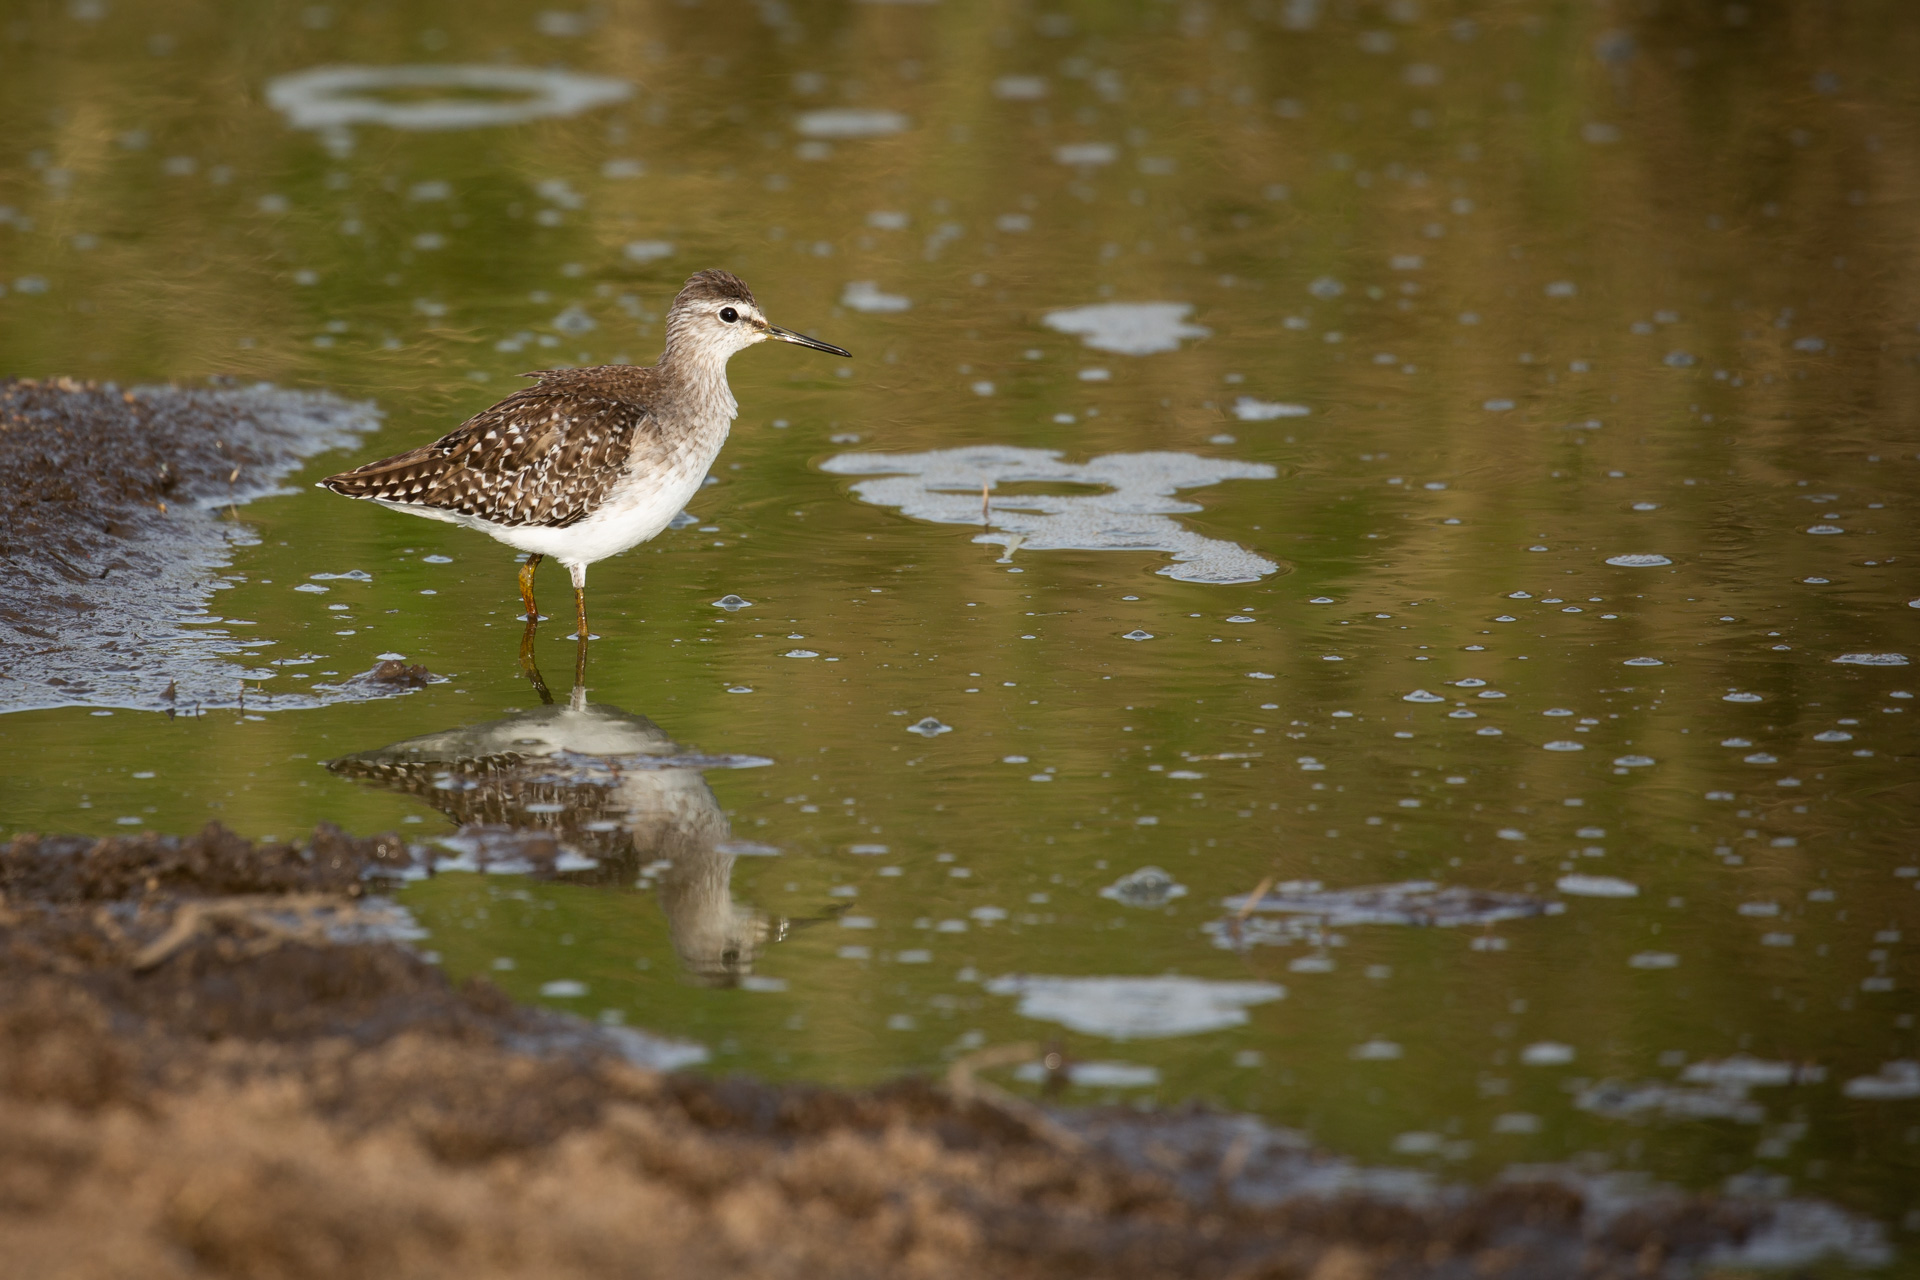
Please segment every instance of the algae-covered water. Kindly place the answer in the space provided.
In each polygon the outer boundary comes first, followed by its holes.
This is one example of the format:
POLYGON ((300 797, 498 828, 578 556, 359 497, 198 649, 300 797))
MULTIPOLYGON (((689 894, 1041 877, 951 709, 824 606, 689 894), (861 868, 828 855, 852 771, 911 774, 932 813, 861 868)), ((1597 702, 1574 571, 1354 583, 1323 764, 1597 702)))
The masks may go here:
POLYGON ((87 695, 21 680, 39 632, 85 643, 87 612, 8 609, 0 736, 0 829, 26 831, 400 829, 446 861, 402 896, 452 975, 485 974, 518 996, 702 1043, 710 1070, 845 1083, 937 1070, 970 1048, 1034 1038, 1083 1064, 1064 1100, 1202 1101, 1258 1112, 1347 1154, 1469 1178, 1545 1162, 1842 1203, 1910 1245, 1920 1226, 1920 850, 1915 844, 1920 582, 1916 569, 1920 23, 1905 5, 1606 3, 616 3, 540 12, 508 3, 73 3, 0 14, 0 372, 118 383, 260 381, 374 406, 378 430, 291 473, 278 495, 203 513, 233 527, 228 564, 178 603, 186 624, 236 641, 228 696, 162 702, 169 650, 87 695), (773 321, 853 349, 855 361, 760 347, 733 363, 742 418, 686 522, 590 575, 595 640, 584 689, 571 696, 569 626, 543 627, 523 668, 512 552, 477 535, 329 496, 312 479, 432 438, 548 366, 651 360, 677 283, 708 265, 744 275, 773 321), (387 656, 449 678, 400 696, 331 702, 309 694, 387 656), (562 879, 515 875, 512 830, 555 833, 562 879))

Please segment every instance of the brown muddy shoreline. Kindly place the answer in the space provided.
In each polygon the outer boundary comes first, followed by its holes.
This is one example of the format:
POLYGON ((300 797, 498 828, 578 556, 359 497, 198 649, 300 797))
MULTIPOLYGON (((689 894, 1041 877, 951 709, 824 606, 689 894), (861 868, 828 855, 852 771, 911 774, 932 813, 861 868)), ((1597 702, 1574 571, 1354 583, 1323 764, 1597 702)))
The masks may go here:
POLYGON ((1623 1204, 1563 1176, 1428 1193, 1356 1188, 1349 1166, 1247 1118, 1209 1112, 1041 1111, 956 1072, 943 1082, 912 1078, 863 1092, 659 1072, 636 1063, 671 1060, 671 1045, 517 1005, 483 979, 456 985, 391 937, 393 914, 376 891, 414 863, 397 836, 355 838, 323 826, 306 845, 255 844, 215 826, 194 837, 17 837, 0 856, 0 1236, 18 1274, 42 1277, 648 1276, 1023 1277, 1605 1277, 1745 1274, 1742 1255, 1767 1256, 1795 1213, 1845 1225, 1833 1209, 1666 1193, 1623 1204))
POLYGON ((9 569, 0 579, 0 711, 82 706, 196 714, 207 708, 243 705, 259 711, 392 696, 439 678, 369 669, 336 682, 294 687, 280 666, 294 651, 212 611, 219 593, 236 585, 230 570, 236 551, 260 540, 238 514, 241 505, 283 492, 279 485, 313 455, 349 447, 379 423, 373 407, 329 395, 221 380, 197 387, 0 378, 0 549, 9 569))

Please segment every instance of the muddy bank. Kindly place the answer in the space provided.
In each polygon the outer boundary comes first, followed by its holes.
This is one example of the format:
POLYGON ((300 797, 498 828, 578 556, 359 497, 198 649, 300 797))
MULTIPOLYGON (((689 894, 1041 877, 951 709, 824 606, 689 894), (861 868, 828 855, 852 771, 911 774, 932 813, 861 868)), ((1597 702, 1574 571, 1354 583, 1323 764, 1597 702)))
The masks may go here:
MULTIPOLYGON (((379 421, 371 405, 265 386, 192 389, 169 386, 120 387, 59 380, 0 380, 0 547, 9 567, 0 584, 0 711, 78 705, 191 713, 198 708, 235 705, 243 680, 260 681, 277 674, 262 662, 273 641, 235 628, 212 608, 234 550, 258 539, 235 515, 240 504, 283 491, 279 483, 310 456, 351 445, 379 421)), ((388 695, 415 686, 367 676, 287 696, 248 692, 248 705, 261 709, 388 695)))
POLYGON ((1683 1274, 1839 1252, 1867 1261, 1881 1249, 1872 1227, 1812 1202, 1770 1203, 1619 1191, 1550 1171, 1483 1190, 1439 1190, 1414 1174, 1363 1170, 1244 1116, 1045 1111, 997 1090, 984 1075, 1023 1056, 1004 1047, 959 1063, 946 1078, 852 1093, 662 1073, 678 1045, 517 1006, 484 980, 456 987, 395 940, 407 925, 376 893, 416 864, 417 853, 391 835, 359 839, 322 827, 305 846, 255 845, 215 827, 191 838, 17 838, 0 859, 0 1235, 22 1274, 70 1277, 623 1276, 1048 1277, 1590 1277, 1683 1274))

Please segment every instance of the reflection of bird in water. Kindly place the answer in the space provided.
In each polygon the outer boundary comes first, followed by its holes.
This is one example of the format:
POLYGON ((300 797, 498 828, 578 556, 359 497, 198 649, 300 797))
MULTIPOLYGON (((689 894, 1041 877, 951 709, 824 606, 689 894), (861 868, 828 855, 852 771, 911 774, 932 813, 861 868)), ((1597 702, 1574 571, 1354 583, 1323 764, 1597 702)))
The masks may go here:
MULTIPOLYGON (((767 763, 754 757, 706 757, 686 752, 646 717, 586 702, 584 688, 577 686, 570 701, 501 719, 425 736, 328 762, 332 772, 418 797, 459 824, 463 845, 544 862, 561 853, 562 879, 599 884, 630 884, 649 871, 676 950, 690 972, 714 985, 729 985, 748 972, 763 946, 784 936, 787 925, 733 902, 729 889, 733 861, 729 823, 699 770, 767 763), (564 871, 581 857, 598 861, 591 870, 564 871)), ((529 668, 544 700, 546 687, 529 668)))
POLYGON ((538 619, 532 583, 537 565, 550 554, 570 570, 580 638, 588 636, 584 592, 586 567, 660 534, 701 485, 739 410, 725 376, 731 355, 770 338, 845 357, 847 350, 768 324, 745 282, 723 271, 707 270, 690 277, 667 313, 665 350, 656 366, 640 368, 622 365, 541 371, 528 375, 539 381, 478 414, 433 443, 324 479, 320 487, 403 511, 473 528, 528 554, 519 579, 527 619, 538 619))

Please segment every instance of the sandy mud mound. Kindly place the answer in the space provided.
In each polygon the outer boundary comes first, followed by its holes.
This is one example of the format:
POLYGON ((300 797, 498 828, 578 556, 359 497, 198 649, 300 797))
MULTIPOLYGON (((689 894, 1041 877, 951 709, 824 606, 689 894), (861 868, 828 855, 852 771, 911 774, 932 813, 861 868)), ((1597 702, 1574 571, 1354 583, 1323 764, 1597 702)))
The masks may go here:
POLYGON ((1618 1277, 1681 1274, 1811 1241, 1865 1258, 1876 1245, 1870 1229, 1821 1206, 1645 1195, 1629 1200, 1550 1176, 1459 1192, 1383 1175, 1369 1191, 1351 1166, 1244 1116, 1047 1112, 1003 1093, 976 1074, 1022 1055, 1005 1047, 957 1064, 948 1078, 851 1093, 663 1073, 640 1064, 672 1061, 672 1044, 517 1006, 483 980, 456 987, 394 940, 406 921, 372 891, 416 865, 416 854, 391 835, 360 839, 324 827, 305 845, 255 845, 214 826, 195 837, 18 838, 0 852, 0 1234, 12 1273, 40 1277, 769 1277, 1211 1277, 1364 1280, 1373 1277, 1618 1277))

